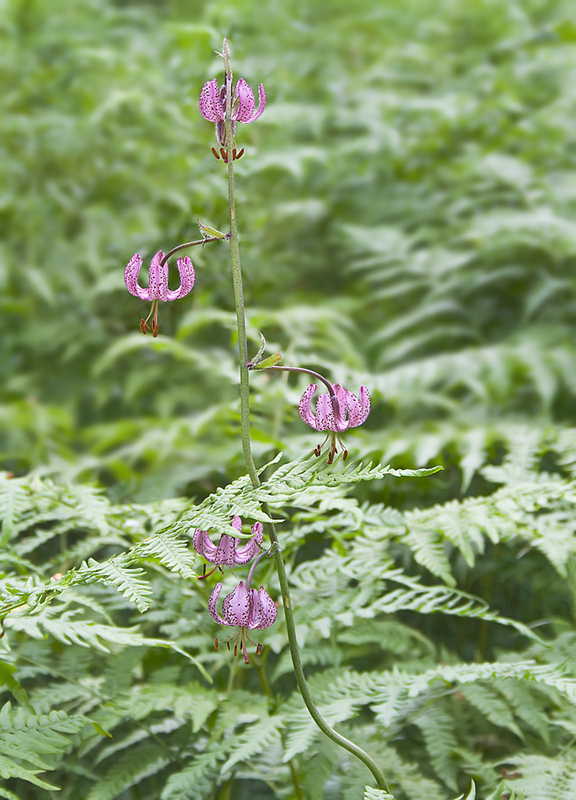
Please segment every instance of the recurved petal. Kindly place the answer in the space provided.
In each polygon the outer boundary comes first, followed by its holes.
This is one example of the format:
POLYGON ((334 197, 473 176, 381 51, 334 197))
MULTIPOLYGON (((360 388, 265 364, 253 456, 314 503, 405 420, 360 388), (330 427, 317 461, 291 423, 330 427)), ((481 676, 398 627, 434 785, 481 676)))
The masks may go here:
POLYGON ((216 122, 224 119, 224 111, 220 91, 216 80, 215 79, 205 83, 201 92, 199 100, 199 108, 200 112, 204 118, 212 122, 216 122))
POLYGON ((139 286, 138 281, 138 277, 142 264, 142 258, 137 252, 130 260, 126 266, 124 273, 124 280, 127 288, 130 293, 142 300, 149 300, 149 290, 139 286))
POLYGON ((263 629, 271 626, 276 620, 277 616, 277 610, 276 606, 268 594, 261 586, 254 604, 258 606, 258 624, 254 625, 255 628, 263 629))
POLYGON ((238 107, 236 113, 232 116, 236 120, 245 123, 251 121, 251 117, 253 116, 255 107, 255 100, 252 90, 244 79, 240 78, 238 81, 236 88, 236 94, 238 98, 238 107))
POLYGON ((347 390, 347 400, 346 400, 349 416, 350 427, 356 427, 362 424, 368 417, 371 407, 370 397, 367 389, 363 385, 360 388, 360 398, 358 398, 351 392, 347 390))
POLYGON ((250 592, 241 580, 235 590, 224 598, 223 605, 223 614, 227 625, 244 627, 247 626, 253 607, 253 600, 250 592))
POLYGON ((239 79, 237 87, 237 93, 240 100, 239 108, 235 118, 240 122, 246 123, 250 123, 258 119, 264 111, 266 103, 266 97, 263 85, 259 84, 259 105, 257 111, 254 113, 255 103, 254 96, 252 91, 248 85, 243 79, 239 79), (243 103, 243 94, 246 100, 243 103))
POLYGON ((213 591, 209 599, 208 605, 209 611, 213 619, 218 623, 222 625, 229 625, 229 623, 219 615, 216 609, 216 604, 219 596, 222 589, 222 583, 217 583, 214 587, 213 591))
POLYGON ((299 403, 299 412, 303 421, 316 430, 322 430, 317 427, 315 418, 311 408, 311 404, 312 398, 317 389, 317 384, 311 384, 304 393, 299 403))
POLYGON ((194 548, 197 553, 205 558, 212 563, 216 563, 215 558, 217 550, 216 546, 212 543, 206 531, 196 529, 194 533, 192 542, 194 548))
POLYGON ((257 522, 252 525, 251 531, 254 536, 254 540, 261 546, 263 539, 263 526, 261 522, 257 522))
POLYGON ((163 250, 157 252, 152 259, 149 274, 149 284, 148 291, 150 300, 159 299, 166 302, 168 291, 168 268, 166 264, 161 267, 160 263, 164 256, 163 250))
POLYGON ((252 122, 256 120, 260 117, 264 110, 266 105, 266 96, 263 84, 259 84, 259 105, 257 110, 250 120, 247 122, 252 122))
MULTIPOLYGON (((167 290, 166 300, 170 301, 178 299, 187 295, 193 288, 195 281, 195 272, 190 258, 187 256, 183 258, 178 258, 177 263, 181 283, 179 289, 175 290, 167 290)), ((167 286, 167 275, 166 277, 166 288, 167 286)))
POLYGON ((251 540, 247 544, 242 547, 237 547, 235 558, 236 564, 246 564, 256 555, 260 552, 260 545, 263 539, 263 527, 261 523, 257 522, 252 527, 252 533, 255 534, 251 540))

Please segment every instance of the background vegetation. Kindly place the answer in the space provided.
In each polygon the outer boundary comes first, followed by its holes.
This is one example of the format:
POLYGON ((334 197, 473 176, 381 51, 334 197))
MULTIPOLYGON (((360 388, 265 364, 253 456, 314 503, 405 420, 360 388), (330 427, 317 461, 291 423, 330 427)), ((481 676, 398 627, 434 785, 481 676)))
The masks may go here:
MULTIPOLYGON (((228 35, 237 75, 266 86, 268 105, 262 119, 239 133, 246 152, 237 169, 239 224, 253 352, 261 330, 287 363, 319 368, 352 389, 369 386, 374 408, 366 424, 346 437, 351 459, 405 469, 443 464, 444 472, 428 478, 396 478, 379 471, 333 480, 306 460, 294 469, 302 484, 271 482, 271 504, 284 536, 307 671, 326 717, 377 757, 398 800, 451 800, 475 780, 479 797, 572 800, 576 794, 575 618, 576 386, 576 31, 572 3, 555 0, 324 1, 274 0, 134 2, 106 0, 3 0, 0 4, 0 159, 1 459, 2 579, 6 635, 0 640, 4 708, 0 714, 0 797, 99 800, 211 798, 359 798, 371 777, 316 733, 294 688, 281 619, 266 633, 264 658, 249 668, 212 646, 217 627, 206 613, 209 588, 193 580, 193 556, 185 545, 203 512, 225 522, 237 500, 248 524, 257 518, 257 500, 242 484, 233 306, 226 246, 195 248, 196 286, 189 298, 161 308, 161 335, 154 341, 137 330, 143 307, 123 286, 122 268, 134 252, 150 255, 197 236, 197 219, 227 229, 226 179, 222 164, 212 158, 213 128, 197 111, 199 89, 222 68, 213 52, 228 35), (66 592, 45 592, 45 582, 69 569, 77 570, 66 592)), ((255 457, 262 466, 282 451, 285 463, 309 453, 319 440, 296 413, 305 382, 264 374, 252 375, 255 457)), ((261 579, 274 595, 274 577, 266 566, 261 579)))

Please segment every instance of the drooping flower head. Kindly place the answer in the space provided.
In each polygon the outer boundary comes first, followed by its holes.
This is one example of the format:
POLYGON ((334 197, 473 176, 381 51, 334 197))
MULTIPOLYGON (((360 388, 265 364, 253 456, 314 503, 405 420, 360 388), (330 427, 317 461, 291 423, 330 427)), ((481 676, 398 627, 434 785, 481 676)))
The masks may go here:
MULTIPOLYGON (((262 644, 253 642, 248 633, 249 630, 269 628, 277 619, 277 607, 262 586, 258 591, 250 588, 250 574, 247 587, 242 580, 235 589, 223 599, 222 616, 216 611, 216 604, 222 588, 222 583, 216 584, 209 600, 209 610, 212 617, 218 624, 234 627, 238 627, 238 631, 226 640, 229 648, 232 639, 233 654, 237 656, 239 639, 246 664, 250 663, 246 648, 246 640, 255 646, 258 656, 262 651, 262 644)), ((218 647, 218 638, 215 643, 218 647)))
MULTIPOLYGON (((204 84, 199 100, 199 110, 203 117, 209 121, 214 122, 216 127, 216 138, 223 149, 227 147, 225 122, 227 106, 228 90, 232 98, 231 107, 232 130, 235 131, 236 122, 247 124, 257 120, 263 112, 266 104, 266 97, 263 85, 259 84, 259 105, 256 111, 254 95, 250 87, 244 79, 240 78, 233 88, 230 64, 230 51, 224 38, 223 53, 226 71, 225 82, 219 89, 217 79, 209 80, 204 84)), ((223 160, 227 160, 226 150, 221 150, 223 160)), ((233 154, 233 158, 239 158, 243 151, 237 154, 233 154)), ((218 158, 218 153, 213 149, 214 154, 218 158)))
POLYGON ((160 300, 164 302, 178 299, 187 295, 193 288, 195 281, 195 273, 191 259, 187 256, 183 258, 178 258, 177 264, 181 282, 180 287, 176 290, 168 290, 168 263, 160 264, 164 258, 164 251, 159 251, 152 259, 149 271, 149 283, 148 288, 142 288, 138 283, 138 278, 142 265, 142 257, 137 253, 131 258, 124 271, 124 280, 127 288, 130 293, 142 300, 151 301, 152 305, 150 312, 146 320, 142 319, 139 327, 144 334, 149 330, 148 321, 152 316, 152 331, 155 338, 158 334, 158 305, 160 300))
MULTIPOLYGON (((222 534, 218 546, 214 545, 210 539, 207 532, 197 528, 193 535, 193 546, 197 553, 216 566, 211 572, 199 577, 207 577, 220 566, 226 565, 232 568, 236 565, 246 564, 261 551, 260 546, 263 540, 263 527, 261 522, 255 522, 251 529, 253 536, 248 543, 241 547, 236 537, 226 534, 222 534)), ((239 516, 235 516, 232 521, 231 526, 241 533, 242 529, 242 521, 239 516)))
POLYGON ((333 384, 333 394, 325 393, 319 395, 316 402, 316 409, 314 414, 311 406, 312 398, 317 389, 317 384, 312 384, 304 393, 299 404, 299 412, 303 421, 318 431, 330 431, 323 443, 315 448, 315 452, 318 457, 325 441, 330 437, 331 445, 328 462, 332 464, 339 443, 343 450, 343 458, 347 458, 347 451, 342 444, 338 434, 350 428, 360 426, 367 418, 371 408, 369 393, 365 387, 361 385, 358 397, 350 391, 339 384, 333 384))

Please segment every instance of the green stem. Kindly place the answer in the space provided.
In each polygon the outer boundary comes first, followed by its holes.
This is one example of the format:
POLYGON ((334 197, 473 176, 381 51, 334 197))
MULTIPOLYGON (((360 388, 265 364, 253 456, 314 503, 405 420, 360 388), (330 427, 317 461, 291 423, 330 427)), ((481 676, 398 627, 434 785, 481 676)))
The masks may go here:
MULTIPOLYGON (((324 383, 328 389, 328 393, 332 396, 335 396, 335 392, 333 387, 329 380, 327 379, 319 373, 309 369, 300 367, 284 366, 277 366, 275 365, 262 368, 264 370, 269 371, 276 370, 274 371, 296 372, 308 374, 314 377, 324 383)), ((258 370, 258 364, 254 365, 247 365, 251 368, 258 370)))
POLYGON ((160 267, 164 266, 164 265, 173 254, 183 249, 195 246, 202 245, 215 241, 224 241, 228 237, 227 235, 223 237, 209 237, 180 244, 171 249, 163 258, 160 262, 160 267))
MULTIPOLYGON (((232 98, 232 75, 228 57, 225 51, 226 87, 226 139, 228 175, 230 232, 230 251, 239 344, 240 370, 241 436, 243 454, 247 470, 253 487, 258 489, 260 482, 251 450, 249 408, 249 371, 248 367, 246 327, 240 257, 234 194, 232 98)), ((362 761, 372 773, 379 788, 388 792, 389 788, 383 773, 375 762, 364 750, 335 731, 323 718, 313 700, 304 673, 297 638, 287 575, 274 523, 266 523, 265 528, 271 542, 282 596, 288 640, 297 685, 307 708, 315 723, 330 739, 362 761)), ((271 518, 271 512, 267 504, 263 503, 261 508, 271 518)))

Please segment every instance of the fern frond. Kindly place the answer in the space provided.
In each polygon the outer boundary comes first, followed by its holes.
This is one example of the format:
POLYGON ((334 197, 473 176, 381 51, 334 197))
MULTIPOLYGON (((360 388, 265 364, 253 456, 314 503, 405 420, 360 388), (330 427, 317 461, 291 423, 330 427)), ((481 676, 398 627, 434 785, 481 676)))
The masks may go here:
MULTIPOLYGON (((16 794, 7 789, 0 786, 0 797, 6 800, 22 800, 16 794)), ((1 763, 0 765, 0 769, 1 771, 1 763)), ((52 788, 57 788, 56 786, 52 788)))
POLYGON ((466 794, 459 795, 459 797, 455 800, 475 800, 476 796, 476 787, 474 781, 472 781, 469 792, 466 794))
POLYGON ((391 794, 382 790, 366 786, 364 790, 364 796, 363 800, 394 800, 394 796, 391 794))
POLYGON ((147 742, 142 745, 133 747, 130 751, 122 755, 107 772, 99 775, 98 780, 87 796, 87 800, 113 800, 132 787, 137 785, 147 778, 160 772, 173 761, 173 756, 168 753, 156 743, 147 742))
MULTIPOLYGON (((284 762, 290 761, 294 756, 307 750, 319 734, 319 729, 311 718, 307 709, 302 707, 301 696, 297 696, 284 707, 284 719, 287 729, 284 762)), ((345 677, 337 684, 339 689, 317 692, 317 704, 324 719, 332 726, 355 715, 363 700, 353 692, 349 692, 341 687, 347 683, 345 677)), ((310 684, 314 692, 319 682, 316 678, 311 680, 310 684)), ((325 673, 322 677, 322 686, 330 678, 325 673)), ((336 674, 341 674, 341 670, 335 670, 336 674)))
POLYGON ((488 796, 485 800, 524 800, 523 794, 517 795, 515 791, 507 789, 503 781, 502 781, 495 790, 495 791, 488 796))
POLYGON ((26 479, 13 478, 8 478, 6 473, 0 473, 0 513, 1 529, 0 546, 6 547, 12 536, 15 524, 27 506, 29 491, 26 479))
POLYGON ((434 706, 422 714, 412 717, 411 721, 421 729, 424 739, 426 749, 430 757, 430 762, 440 780, 453 790, 457 789, 458 780, 459 764, 455 756, 458 744, 454 728, 454 718, 441 707, 434 706))
POLYGON ((299 770, 301 778, 301 784, 306 797, 314 798, 323 796, 326 782, 335 773, 335 766, 340 760, 340 749, 328 737, 321 737, 313 748, 304 756, 299 757, 305 769, 299 770))
POLYGON ((66 610, 62 611, 59 606, 52 606, 35 614, 11 614, 6 624, 9 629, 25 633, 33 638, 43 639, 47 633, 59 641, 68 645, 72 643, 84 647, 94 648, 106 653, 110 652, 108 648, 104 643, 112 643, 124 646, 141 646, 145 639, 138 631, 136 627, 128 628, 107 625, 92 621, 76 618, 81 609, 66 610))
POLYGON ((75 734, 90 722, 87 718, 79 715, 69 716, 63 711, 52 711, 47 715, 37 715, 20 707, 13 711, 11 704, 7 702, 0 711, 0 775, 4 778, 19 778, 42 788, 52 790, 57 789, 36 776, 40 773, 54 768, 49 757, 60 754, 72 744, 71 735, 75 734))
POLYGON ((221 769, 223 773, 227 772, 236 764, 241 761, 247 761, 260 753, 265 749, 272 747, 273 743, 279 741, 279 734, 284 724, 282 718, 275 716, 262 719, 254 724, 250 725, 241 733, 235 736, 231 743, 228 759, 221 769))
POLYGON ((461 691, 466 700, 494 725, 511 731, 520 739, 524 738, 522 732, 515 721, 508 704, 490 684, 484 685, 475 683, 462 687, 461 691))
POLYGON ((532 753, 526 753, 516 756, 508 770, 515 773, 514 779, 508 778, 504 780, 505 788, 518 793, 527 800, 572 800, 576 795, 576 757, 569 751, 555 757, 551 757, 532 753))
POLYGON ((127 557, 136 560, 144 559, 152 561, 166 567, 173 572, 175 572, 185 579, 195 578, 196 575, 192 568, 195 560, 195 554, 188 546, 187 542, 179 538, 175 531, 165 530, 151 536, 131 549, 127 557))
POLYGON ((215 747, 202 753, 194 755, 189 766, 170 776, 161 794, 161 800, 195 800, 199 797, 208 797, 211 790, 213 781, 216 776, 219 754, 215 747))
POLYGON ((571 702, 576 702, 576 680, 567 676, 557 665, 539 665, 533 661, 515 663, 504 663, 498 662, 478 664, 463 664, 452 666, 440 666, 417 675, 403 674, 399 671, 374 675, 373 679, 365 678, 362 684, 356 679, 353 681, 358 691, 362 692, 366 698, 373 693, 370 705, 377 717, 385 727, 389 727, 399 714, 406 714, 401 701, 413 701, 420 695, 448 688, 454 683, 465 685, 479 681, 488 681, 492 679, 510 679, 540 683, 553 688, 562 694, 571 702))
POLYGON ((119 556, 105 562, 99 563, 91 559, 76 572, 75 583, 88 583, 100 580, 105 584, 113 587, 121 594, 136 605, 139 611, 143 612, 149 607, 152 594, 150 584, 140 578, 144 574, 144 570, 139 567, 133 567, 127 566, 123 557, 119 556))
MULTIPOLYGON (((16 778, 33 784, 44 789, 57 791, 59 787, 50 784, 38 777, 38 774, 46 771, 50 767, 35 768, 28 768, 20 764, 8 757, 0 754, 0 776, 4 779, 16 778)), ((1 789, 0 791, 7 791, 1 789)))
MULTIPOLYGON (((420 769, 418 765, 402 755, 379 735, 374 732, 369 736, 366 731, 361 732, 355 726, 354 731, 354 738, 357 743, 370 753, 383 770, 393 796, 410 798, 410 800, 420 800, 424 798, 428 800, 446 800, 446 791, 420 769)), ((359 763, 352 759, 343 778, 345 787, 343 794, 345 800, 355 800, 365 783, 366 777, 366 770, 359 763)))
POLYGON ((261 502, 283 506, 302 496, 311 486, 334 488, 367 480, 377 480, 389 475, 396 477, 420 477, 437 473, 442 467, 417 470, 397 470, 390 467, 347 463, 340 459, 330 465, 311 454, 278 468, 271 477, 256 489, 252 488, 246 476, 217 491, 200 505, 185 513, 176 528, 187 533, 191 527, 214 528, 222 533, 228 532, 230 518, 236 514, 264 522, 272 521, 260 508, 261 502))

